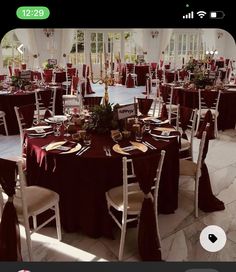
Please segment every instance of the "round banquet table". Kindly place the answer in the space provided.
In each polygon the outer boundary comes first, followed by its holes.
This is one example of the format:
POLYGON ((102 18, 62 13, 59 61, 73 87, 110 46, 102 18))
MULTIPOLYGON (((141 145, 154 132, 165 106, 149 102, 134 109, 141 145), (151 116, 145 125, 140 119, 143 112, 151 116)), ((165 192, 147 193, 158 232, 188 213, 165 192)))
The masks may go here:
MULTIPOLYGON (((52 189, 60 194, 60 209, 62 225, 65 231, 70 232, 81 231, 90 236, 96 238, 102 236, 112 237, 112 221, 108 213, 105 195, 106 191, 115 186, 122 185, 122 155, 111 150, 112 157, 106 157, 102 146, 113 146, 114 142, 109 135, 104 135, 92 134, 92 141, 91 148, 81 155, 77 157, 76 153, 66 154, 51 154, 40 147, 53 141, 59 141, 64 139, 63 135, 57 138, 53 135, 42 138, 26 138, 27 142, 27 181, 28 185, 37 185, 52 189)), ((156 141, 149 135, 144 135, 144 139, 158 148, 155 150, 148 149, 146 153, 140 152, 129 157, 140 156, 147 156, 154 152, 158 152, 163 149, 166 150, 166 154, 160 183, 159 196, 159 213, 172 213, 177 209, 178 203, 178 190, 179 168, 178 145, 177 138, 172 139, 168 142, 164 141, 156 141)))
MULTIPOLYGON (((218 110, 219 111, 219 115, 217 120, 218 124, 218 128, 219 130, 234 129, 236 124, 236 88, 235 91, 229 91, 225 90, 221 91, 221 93, 218 110)), ((190 90, 182 88, 177 88, 175 89, 174 90, 174 100, 181 105, 192 108, 198 108, 198 102, 199 104, 198 97, 198 91, 196 90, 190 90)))
MULTIPOLYGON (((6 121, 9 135, 14 135, 19 134, 19 129, 17 120, 14 108, 16 106, 21 106, 31 104, 35 104, 35 93, 33 92, 21 92, 13 94, 1 94, 1 90, 0 93, 0 110, 3 110, 6 114, 6 121)), ((64 91, 63 89, 59 88, 58 87, 57 92, 56 99, 55 114, 59 115, 63 114, 62 95, 64 91)), ((0 134, 5 133, 2 125, 0 128, 0 134)))

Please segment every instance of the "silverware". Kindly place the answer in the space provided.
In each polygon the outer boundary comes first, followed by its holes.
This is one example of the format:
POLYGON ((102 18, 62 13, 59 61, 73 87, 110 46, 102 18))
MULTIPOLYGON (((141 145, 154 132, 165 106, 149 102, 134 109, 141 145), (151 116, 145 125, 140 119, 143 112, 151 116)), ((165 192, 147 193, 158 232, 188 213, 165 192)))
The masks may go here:
POLYGON ((111 154, 111 150, 109 146, 107 148, 108 156, 113 156, 111 154))
POLYGON ((151 144, 149 142, 145 141, 145 144, 151 148, 151 149, 156 150, 157 148, 151 144))
POLYGON ((83 146, 76 154, 77 155, 79 155, 86 147, 87 146, 83 146))
POLYGON ((159 139, 155 137, 151 137, 156 141, 162 141, 169 142, 169 140, 165 139, 160 139, 159 137, 159 139))
POLYGON ((103 149, 107 157, 108 155, 109 157, 109 153, 106 146, 103 146, 103 149))
POLYGON ((86 146, 79 154, 77 153, 76 155, 80 156, 81 155, 90 148, 90 146, 86 146))

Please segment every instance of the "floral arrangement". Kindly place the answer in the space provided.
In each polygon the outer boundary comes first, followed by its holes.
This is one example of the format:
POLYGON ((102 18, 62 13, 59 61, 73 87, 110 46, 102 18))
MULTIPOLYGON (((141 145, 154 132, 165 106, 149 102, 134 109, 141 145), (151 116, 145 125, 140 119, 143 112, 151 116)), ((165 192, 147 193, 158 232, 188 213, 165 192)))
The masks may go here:
POLYGON ((99 133, 106 133, 113 129, 117 129, 118 127, 118 121, 116 118, 116 114, 115 116, 114 111, 117 105, 115 105, 112 109, 112 104, 108 103, 107 105, 98 105, 94 106, 93 111, 92 109, 91 117, 89 121, 86 125, 86 129, 92 131, 99 133))
POLYGON ((208 75, 204 74, 204 72, 196 72, 195 74, 194 72, 193 84, 194 82, 196 86, 199 87, 205 88, 208 85, 212 85, 212 83, 213 83, 211 79, 209 79, 208 75))
POLYGON ((11 85, 15 87, 18 87, 23 88, 28 85, 30 85, 30 81, 25 79, 23 79, 17 76, 12 76, 12 81, 11 85))
POLYGON ((184 68, 187 72, 188 71, 195 72, 193 71, 199 69, 199 66, 197 61, 191 57, 189 61, 184 68))

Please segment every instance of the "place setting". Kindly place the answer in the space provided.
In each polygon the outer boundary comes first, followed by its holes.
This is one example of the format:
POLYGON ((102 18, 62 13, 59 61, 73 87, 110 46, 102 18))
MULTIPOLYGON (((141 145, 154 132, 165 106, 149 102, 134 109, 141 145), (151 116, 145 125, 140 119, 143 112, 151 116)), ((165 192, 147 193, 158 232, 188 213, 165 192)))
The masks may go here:
POLYGON ((122 133, 120 131, 116 130, 117 131, 111 131, 111 136, 113 140, 116 143, 112 148, 114 152, 125 155, 133 155, 138 154, 142 152, 144 153, 147 152, 148 148, 149 147, 142 142, 143 136, 143 131, 141 130, 135 132, 134 137, 131 137, 131 131, 129 134, 123 133, 123 136, 122 133))
POLYGON ((54 133, 53 128, 52 126, 36 126, 29 128, 24 131, 26 132, 28 137, 31 138, 42 138, 46 137, 46 136, 54 133))

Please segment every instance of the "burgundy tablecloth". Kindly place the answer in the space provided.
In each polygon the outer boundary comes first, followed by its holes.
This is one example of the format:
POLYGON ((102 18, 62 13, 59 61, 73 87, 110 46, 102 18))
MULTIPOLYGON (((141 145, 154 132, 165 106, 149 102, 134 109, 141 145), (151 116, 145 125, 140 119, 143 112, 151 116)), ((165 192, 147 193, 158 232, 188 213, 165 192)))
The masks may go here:
MULTIPOLYGON (((35 184, 49 188, 59 193, 60 197, 60 209, 62 226, 66 231, 71 232, 81 230, 88 235, 94 237, 98 237, 102 235, 111 236, 111 231, 112 221, 108 214, 105 196, 105 192, 111 188, 118 185, 122 185, 122 155, 116 153, 111 151, 113 157, 106 157, 103 150, 103 145, 113 146, 114 144, 110 136, 98 135, 92 135, 92 147, 80 157, 73 154, 47 154, 47 170, 45 170, 45 158, 39 167, 40 158, 44 157, 45 153, 40 147, 54 140, 55 136, 49 136, 46 138, 28 139, 27 152, 27 182, 31 185, 35 184), (53 170, 56 164, 56 168, 53 172, 53 170)), ((159 211, 162 213, 172 213, 177 209, 178 203, 178 182, 179 172, 178 149, 178 144, 176 139, 167 142, 154 140, 148 135, 143 138, 158 148, 154 151, 149 149, 147 153, 141 153, 133 156, 146 156, 152 152, 158 152, 162 149, 166 149, 166 155, 163 167, 163 172, 161 178, 159 196, 159 211)))
MULTIPOLYGON (((236 91, 222 91, 220 98, 219 106, 218 127, 219 130, 224 130, 228 129, 235 128, 236 122, 236 91)), ((178 101, 181 105, 192 108, 198 108, 198 93, 196 90, 176 89, 175 92, 175 97, 177 94, 178 100, 178 101)))
MULTIPOLYGON (((14 135, 19 133, 19 130, 17 121, 15 113, 14 106, 20 106, 24 105, 33 104, 35 103, 35 95, 32 91, 32 93, 12 94, 0 94, 0 110, 3 110, 6 114, 6 119, 8 130, 9 135, 14 135)), ((55 112, 58 116, 59 115, 63 114, 62 95, 64 91, 61 89, 57 89, 56 103, 55 112)), ((0 134, 5 133, 2 126, 0 126, 0 134)))

